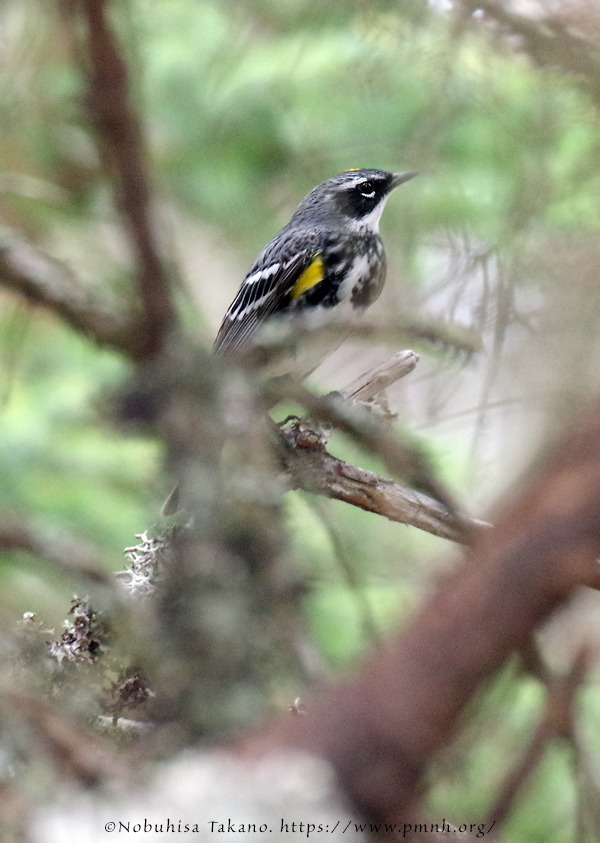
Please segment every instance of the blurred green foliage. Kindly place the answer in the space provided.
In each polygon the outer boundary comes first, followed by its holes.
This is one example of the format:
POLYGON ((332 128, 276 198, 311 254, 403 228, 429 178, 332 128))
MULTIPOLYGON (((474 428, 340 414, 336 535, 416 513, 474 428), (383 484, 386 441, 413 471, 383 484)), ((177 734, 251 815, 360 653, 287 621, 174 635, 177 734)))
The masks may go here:
MULTIPOLYGON (((403 265, 407 286, 419 291, 431 284, 426 248, 450 231, 486 252, 502 248, 504 256, 518 255, 524 244, 574 233, 596 233, 599 226, 600 138, 597 113, 572 79, 539 69, 482 30, 476 34, 424 3, 291 0, 132 0, 114 4, 114 15, 130 64, 133 88, 146 132, 154 179, 162 196, 181 214, 198 221, 245 265, 288 217, 300 198, 319 181, 340 170, 361 166, 421 170, 412 190, 395 195, 382 221, 391 262, 403 265)), ((122 547, 154 522, 167 482, 161 476, 159 444, 111 427, 110 396, 127 375, 128 366, 113 353, 97 349, 41 311, 28 312, 14 296, 0 292, 0 504, 52 529, 78 534, 97 544, 110 567, 120 568, 122 547)), ((4 0, 0 5, 4 82, 0 88, 0 225, 24 234, 67 261, 88 284, 118 287, 128 283, 128 260, 116 234, 115 213, 82 106, 82 80, 52 4, 36 0, 4 0)), ((420 593, 443 543, 336 503, 324 508, 361 585, 349 587, 324 521, 304 495, 293 494, 286 501, 292 549, 316 588, 306 599, 307 612, 324 653, 333 665, 347 667, 365 647, 365 612, 379 632, 399 623, 420 593)), ((452 804, 471 821, 482 817, 509 759, 515 756, 540 712, 539 693, 511 673, 507 691, 491 690, 486 706, 496 719, 475 752, 465 748, 460 777, 454 765, 434 792, 434 806, 452 804)), ((572 777, 562 749, 555 749, 537 772, 507 832, 506 841, 560 843, 574 840, 572 777)), ((431 444, 451 483, 460 478, 465 442, 450 438, 431 444)), ((20 556, 6 556, 2 570, 4 588, 23 580, 20 556)), ((598 736, 599 704, 588 697, 585 708, 598 736)), ((346 444, 343 456, 378 470, 346 444)), ((212 296, 208 278, 202 295, 212 296)), ((525 274, 522 284, 539 283, 525 274)))
POLYGON ((100 351, 72 332, 60 331, 39 315, 26 329, 11 378, 7 377, 0 426, 3 447, 0 452, 0 507, 34 515, 39 523, 49 529, 59 524, 70 531, 80 532, 116 557, 131 538, 132 524, 143 526, 148 486, 161 462, 156 442, 125 435, 111 426, 110 406, 103 407, 126 374, 126 366, 117 354, 100 351))

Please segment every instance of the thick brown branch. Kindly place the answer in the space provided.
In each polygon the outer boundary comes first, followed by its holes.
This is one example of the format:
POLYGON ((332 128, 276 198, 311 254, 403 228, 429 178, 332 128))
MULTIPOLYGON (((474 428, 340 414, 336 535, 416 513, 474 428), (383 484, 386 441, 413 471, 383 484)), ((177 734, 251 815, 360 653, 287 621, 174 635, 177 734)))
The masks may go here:
POLYGON ((104 0, 70 0, 69 7, 79 12, 85 28, 85 68, 88 79, 87 107, 96 132, 97 142, 115 193, 115 200, 125 225, 136 263, 138 291, 142 308, 142 317, 136 326, 138 335, 135 344, 143 356, 151 355, 160 349, 174 321, 175 314, 168 271, 159 249, 156 227, 154 222, 144 141, 138 117, 130 99, 129 74, 116 37, 109 22, 108 5, 104 0))
POLYGON ((487 526, 484 522, 457 518, 437 501, 414 490, 342 461, 331 455, 317 439, 298 428, 287 428, 282 434, 287 446, 284 453, 284 461, 289 474, 291 487, 345 502, 363 509, 383 516, 393 521, 413 526, 440 537, 459 542, 467 542, 475 529, 487 526))
POLYGON ((54 313, 70 326, 99 343, 112 347, 128 356, 135 358, 140 354, 136 344, 138 336, 131 322, 131 315, 122 312, 84 287, 76 278, 66 265, 50 257, 31 244, 12 236, 4 238, 0 245, 0 285, 17 292, 34 304, 44 307, 54 313))

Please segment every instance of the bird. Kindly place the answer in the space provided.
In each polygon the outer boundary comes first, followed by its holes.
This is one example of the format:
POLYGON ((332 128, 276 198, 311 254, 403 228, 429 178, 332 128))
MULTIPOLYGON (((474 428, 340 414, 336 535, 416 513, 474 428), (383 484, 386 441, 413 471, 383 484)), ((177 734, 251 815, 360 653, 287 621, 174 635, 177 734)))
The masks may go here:
POLYGON ((291 374, 303 378, 312 372, 346 337, 310 339, 310 331, 340 322, 347 326, 379 297, 386 278, 386 256, 379 230, 379 222, 387 200, 392 190, 416 176, 416 171, 394 173, 378 169, 351 169, 329 178, 318 185, 303 199, 289 221, 262 250, 249 270, 222 321, 212 349, 217 356, 245 353, 259 342, 264 327, 275 322, 307 334, 300 360, 296 352, 280 367, 272 368, 272 374, 291 374))
MULTIPOLYGON (((266 368, 268 377, 307 377, 345 339, 345 335, 311 337, 310 330, 339 322, 347 327, 352 318, 361 314, 380 296, 386 278, 386 259, 384 245, 379 233, 379 222, 387 200, 392 190, 416 176, 415 170, 395 173, 377 169, 350 169, 327 179, 312 190, 300 203, 290 220, 261 251, 242 282, 220 325, 213 347, 216 356, 242 355, 255 346, 264 327, 276 321, 307 334, 300 354, 297 346, 292 355, 284 354, 274 362, 271 358, 266 368)), ((162 508, 162 515, 171 515, 179 509, 179 483, 169 495, 162 508)))

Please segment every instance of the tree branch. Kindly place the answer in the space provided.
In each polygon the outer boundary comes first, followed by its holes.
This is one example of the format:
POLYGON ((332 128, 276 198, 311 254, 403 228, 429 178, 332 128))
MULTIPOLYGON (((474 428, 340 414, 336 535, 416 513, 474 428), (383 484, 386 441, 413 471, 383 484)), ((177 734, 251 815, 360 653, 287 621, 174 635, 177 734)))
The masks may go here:
POLYGON ((35 758, 41 746, 52 762, 56 772, 62 776, 71 778, 85 787, 97 786, 106 781, 126 780, 128 765, 115 752, 110 750, 94 735, 71 716, 66 715, 58 706, 54 706, 28 690, 19 688, 14 686, 0 689, 0 708, 15 724, 26 725, 31 735, 30 742, 31 754, 35 758))
MULTIPOLYGON (((449 492, 437 477, 429 464, 428 456, 416 443, 391 435, 380 421, 366 408, 343 399, 339 392, 323 396, 315 395, 302 385, 290 379, 274 385, 269 391, 269 397, 273 403, 287 398, 304 406, 312 420, 331 425, 352 437, 358 444, 381 459, 391 472, 401 477, 411 486, 420 490, 439 501, 451 512, 457 512, 457 508, 449 492)), ((318 433, 306 439, 306 445, 315 445, 319 438, 318 433)))
POLYGON ((494 0, 461 0, 462 7, 468 11, 482 10, 505 29, 521 37, 531 58, 541 67, 559 68, 578 77, 597 105, 600 105, 600 65, 596 44, 567 30, 564 25, 558 18, 549 16, 539 21, 513 12, 494 0))
POLYGON ((462 565, 443 578, 433 595, 420 607, 412 621, 397 639, 375 653, 358 676, 330 689, 309 707, 310 716, 285 723, 275 739, 324 755, 333 763, 340 782, 356 808, 368 818, 389 821, 411 820, 422 791, 425 773, 435 754, 450 740, 462 711, 485 679, 498 669, 510 654, 524 646, 537 626, 582 585, 598 587, 600 572, 600 404, 596 405, 553 453, 546 454, 531 478, 501 511, 493 528, 477 532, 462 565))
POLYGON ((88 83, 86 102, 91 120, 96 129, 96 141, 114 190, 116 205, 120 212, 136 263, 137 287, 142 310, 134 330, 137 336, 133 344, 141 357, 152 356, 161 348, 175 320, 175 311, 168 271, 160 252, 153 214, 144 140, 138 117, 130 99, 130 84, 127 66, 121 54, 118 42, 109 22, 108 5, 105 0, 68 0, 69 11, 77 12, 84 26, 84 69, 88 83))
POLYGON ((411 350, 402 350, 397 352, 388 360, 358 377, 340 392, 343 398, 358 401, 368 401, 382 393, 390 386, 413 371, 419 361, 419 355, 411 350))
POLYGON ((112 574, 105 570, 96 551, 84 542, 70 538, 59 538, 45 533, 34 526, 6 512, 0 512, 0 550, 13 550, 22 551, 50 562, 64 572, 83 577, 89 582, 108 587, 114 592, 115 582, 112 574))
POLYGON ((413 526, 437 536, 458 542, 466 542, 471 539, 473 532, 488 525, 484 522, 459 517, 450 513, 447 508, 436 500, 407 487, 345 462, 331 455, 320 442, 318 437, 309 435, 299 427, 288 427, 281 433, 286 445, 284 453, 284 465, 289 474, 290 489, 302 489, 311 493, 342 501, 382 516, 392 521, 413 526))
POLYGON ((119 312, 117 307, 84 287, 66 265, 44 253, 35 246, 10 234, 0 241, 0 285, 19 293, 32 303, 48 309, 77 331, 103 345, 107 345, 133 358, 139 357, 138 335, 130 313, 126 313, 124 308, 119 312))
POLYGON ((440 537, 459 542, 469 542, 473 531, 490 525, 458 515, 454 507, 447 504, 448 496, 417 452, 387 435, 379 419, 374 419, 355 402, 378 402, 387 419, 396 418, 389 411, 384 391, 398 380, 413 371, 420 357, 412 350, 402 350, 357 378, 340 392, 321 398, 294 384, 287 385, 317 418, 323 418, 351 434, 384 459, 389 466, 434 495, 437 491, 437 499, 347 463, 333 456, 326 450, 322 437, 310 428, 311 420, 279 430, 282 446, 282 462, 289 475, 290 488, 303 490, 345 502, 397 522, 413 526, 440 537))
POLYGON ((489 814, 488 822, 495 822, 497 831, 504 824, 521 791, 534 770, 539 763, 550 740, 561 737, 569 739, 574 732, 575 712, 575 697, 582 684, 589 665, 590 651, 584 646, 577 654, 567 675, 552 677, 549 683, 546 707, 544 714, 534 734, 519 763, 509 775, 503 785, 492 809, 489 814))

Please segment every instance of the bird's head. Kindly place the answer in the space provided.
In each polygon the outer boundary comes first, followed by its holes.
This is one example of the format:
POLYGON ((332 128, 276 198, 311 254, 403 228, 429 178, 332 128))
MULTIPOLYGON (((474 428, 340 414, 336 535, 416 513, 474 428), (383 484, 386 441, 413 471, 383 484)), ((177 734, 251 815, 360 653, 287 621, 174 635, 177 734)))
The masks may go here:
POLYGON ((415 171, 394 173, 376 169, 356 169, 346 171, 328 179, 313 189, 301 203, 294 215, 295 221, 312 219, 321 223, 329 220, 373 231, 378 231, 379 222, 386 200, 393 189, 417 175, 415 171))

